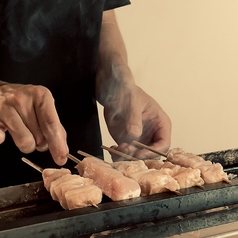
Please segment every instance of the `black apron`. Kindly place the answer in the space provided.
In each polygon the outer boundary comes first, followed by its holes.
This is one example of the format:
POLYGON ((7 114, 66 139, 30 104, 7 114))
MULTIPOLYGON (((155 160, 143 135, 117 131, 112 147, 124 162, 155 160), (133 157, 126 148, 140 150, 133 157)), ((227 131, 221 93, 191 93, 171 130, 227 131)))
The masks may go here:
MULTIPOLYGON (((67 132, 67 137, 70 153, 82 159, 77 153, 79 149, 103 159, 103 154, 100 147, 101 139, 95 94, 95 77, 100 30, 103 11, 129 4, 129 0, 0 0, 0 80, 13 83, 44 85, 52 92, 60 119, 67 132)), ((49 152, 35 152, 26 155, 20 152, 13 142, 8 132, 5 142, 0 145, 0 187, 25 183, 42 180, 41 174, 21 161, 23 156, 42 167, 57 167, 49 152)), ((65 166, 73 170, 75 163, 69 160, 65 166)))

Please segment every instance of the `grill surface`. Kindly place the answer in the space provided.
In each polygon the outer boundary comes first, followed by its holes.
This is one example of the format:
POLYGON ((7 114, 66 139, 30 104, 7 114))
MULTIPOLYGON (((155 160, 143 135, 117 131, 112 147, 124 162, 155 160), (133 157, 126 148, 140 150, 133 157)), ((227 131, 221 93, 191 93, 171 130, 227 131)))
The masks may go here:
MULTIPOLYGON (((103 202, 97 208, 93 207, 88 207, 70 211, 64 211, 57 202, 52 201, 50 195, 45 189, 42 182, 33 183, 26 185, 21 185, 0 189, 0 237, 82 237, 108 230, 118 229, 118 232, 110 233, 105 234, 110 237, 143 237, 147 236, 156 237, 164 237, 189 231, 227 223, 237 220, 238 213, 238 209, 236 205, 238 202, 238 179, 233 179, 231 184, 223 183, 210 184, 204 185, 204 189, 194 187, 180 190, 182 194, 179 196, 170 192, 158 194, 117 202, 112 202, 106 197, 103 198, 103 202), (229 209, 207 213, 206 210, 220 207, 229 206, 229 209)), ((106 236, 102 234, 98 234, 97 237, 106 236)), ((235 168, 232 172, 236 172, 235 168)))

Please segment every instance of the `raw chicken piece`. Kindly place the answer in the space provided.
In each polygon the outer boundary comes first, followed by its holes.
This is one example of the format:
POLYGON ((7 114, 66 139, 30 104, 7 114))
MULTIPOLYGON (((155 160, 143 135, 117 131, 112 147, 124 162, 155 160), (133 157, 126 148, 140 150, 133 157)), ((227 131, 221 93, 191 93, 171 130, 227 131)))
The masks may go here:
POLYGON ((177 180, 179 184, 181 189, 183 188, 187 188, 195 186, 201 187, 204 183, 204 181, 201 177, 201 172, 199 169, 185 168, 181 167, 182 169, 180 173, 178 172, 173 178, 177 180))
POLYGON ((178 182, 173 178, 169 175, 169 170, 167 169, 155 170, 157 169, 149 169, 147 170, 139 171, 129 175, 128 176, 138 182, 141 188, 141 196, 152 195, 150 194, 161 193, 166 191, 170 191, 175 192, 179 189, 180 189, 178 182))
POLYGON ((144 162, 149 169, 153 168, 154 169, 159 169, 164 165, 164 161, 163 160, 155 159, 147 159, 145 160, 144 161, 144 162))
POLYGON ((65 195, 65 194, 67 191, 80 188, 80 187, 76 182, 75 184, 65 185, 64 185, 60 188, 62 189, 61 194, 62 195, 59 200, 60 204, 64 209, 68 209, 68 205, 67 202, 65 195))
POLYGON ((175 179, 177 180, 181 189, 183 188, 187 188, 195 186, 199 186, 200 187, 204 184, 204 180, 201 177, 201 173, 199 169, 195 169, 182 167, 179 165, 172 164, 171 162, 165 162, 157 160, 154 160, 152 164, 151 162, 148 163, 145 161, 149 168, 164 169, 166 168, 171 170, 168 173, 175 179))
POLYGON ((148 169, 148 168, 145 164, 143 160, 140 160, 136 161, 120 161, 111 163, 112 167, 121 172, 126 176, 129 177, 127 176, 133 173, 139 171, 148 169))
POLYGON ((228 183, 230 183, 230 182, 227 175, 223 170, 223 168, 220 163, 213 163, 210 161, 206 161, 201 157, 191 153, 186 153, 180 148, 173 148, 175 149, 171 149, 167 155, 167 160, 175 164, 186 167, 196 168, 200 170, 201 172, 201 176, 205 182, 206 183, 214 183, 224 181, 228 183))
POLYGON ((96 186, 94 185, 87 185, 77 188, 68 190, 64 195, 65 199, 66 202, 67 200, 67 208, 70 210, 78 208, 81 208, 89 206, 96 206, 97 208, 97 204, 101 203, 102 197, 102 190, 96 186))
POLYGON ((95 185, 102 189, 103 193, 113 200, 113 201, 117 201, 132 198, 139 197, 141 191, 140 187, 138 183, 132 179, 126 177, 120 172, 113 168, 110 164, 103 161, 95 157, 86 157, 79 163, 78 163, 76 167, 78 171, 83 172, 83 177, 90 178, 94 180, 95 185))
POLYGON ((55 192, 55 188, 59 185, 65 182, 66 181, 74 179, 72 178, 76 178, 80 175, 72 174, 66 174, 62 176, 53 181, 50 186, 50 193, 52 197, 53 200, 58 201, 59 201, 57 196, 55 192))
POLYGON ((173 177, 178 174, 178 173, 183 171, 185 168, 178 165, 175 165, 169 162, 165 162, 161 167, 161 169, 166 168, 171 170, 170 173, 171 176, 173 177))
POLYGON ((204 167, 198 167, 198 169, 200 169, 202 173, 202 175, 205 181, 205 183, 214 183, 222 181, 224 181, 228 183, 230 183, 230 179, 229 181, 227 174, 223 171, 223 168, 221 164, 219 163, 215 163, 211 165, 213 166, 208 166, 208 168, 204 167))
POLYGON ((71 187, 73 186, 75 188, 94 184, 94 182, 93 180, 88 178, 84 178, 78 175, 72 175, 69 179, 65 181, 58 184, 59 185, 54 186, 54 194, 57 198, 57 202, 58 200, 61 204, 61 202, 63 195, 67 191, 73 188, 71 187))
POLYGON ((44 185, 48 192, 49 190, 50 192, 50 186, 53 181, 62 176, 66 174, 71 174, 71 171, 68 169, 64 168, 58 169, 52 168, 48 168, 43 170, 42 174, 44 185))

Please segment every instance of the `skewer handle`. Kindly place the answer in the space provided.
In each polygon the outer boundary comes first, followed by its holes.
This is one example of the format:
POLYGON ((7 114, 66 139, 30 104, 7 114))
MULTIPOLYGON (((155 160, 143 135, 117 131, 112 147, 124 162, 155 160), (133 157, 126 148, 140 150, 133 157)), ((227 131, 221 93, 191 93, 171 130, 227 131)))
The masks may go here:
POLYGON ((162 156, 167 158, 167 154, 163 153, 153 149, 150 147, 137 141, 133 140, 133 142, 132 143, 140 147, 151 151, 162 156))
POLYGON ((77 163, 77 164, 81 162, 79 159, 74 156, 70 154, 67 154, 67 157, 76 163, 77 163))
POLYGON ((22 161, 29 165, 38 171, 42 173, 43 171, 43 169, 39 166, 35 164, 29 160, 24 157, 22 157, 22 161))
MULTIPOLYGON (((78 150, 77 153, 83 156, 88 157, 93 157, 99 160, 101 160, 101 159, 92 155, 80 150, 78 150)), ((104 161, 105 163, 110 164, 109 162, 104 161)), ((81 162, 81 161, 80 160, 80 162, 81 162)))
POLYGON ((77 153, 83 156, 88 157, 96 157, 92 155, 80 150, 78 150, 77 153))
POLYGON ((112 148, 107 147, 103 145, 102 144, 101 148, 106 150, 112 153, 116 154, 129 160, 137 161, 140 160, 134 157, 121 152, 116 150, 112 148))

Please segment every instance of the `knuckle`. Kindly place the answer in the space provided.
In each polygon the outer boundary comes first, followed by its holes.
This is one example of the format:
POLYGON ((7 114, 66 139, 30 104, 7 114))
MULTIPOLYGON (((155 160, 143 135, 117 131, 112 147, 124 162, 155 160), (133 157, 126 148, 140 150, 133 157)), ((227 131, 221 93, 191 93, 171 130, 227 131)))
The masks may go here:
POLYGON ((34 151, 35 149, 35 141, 31 138, 33 137, 27 136, 23 136, 19 138, 18 137, 17 147, 19 148, 21 152, 26 153, 30 153, 34 151))
POLYGON ((48 96, 52 97, 52 95, 50 91, 47 87, 40 85, 34 85, 36 86, 32 86, 32 94, 38 98, 45 98, 43 97, 48 96))

